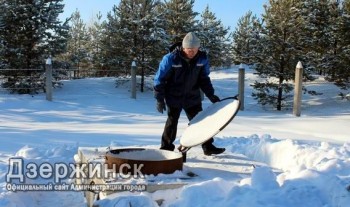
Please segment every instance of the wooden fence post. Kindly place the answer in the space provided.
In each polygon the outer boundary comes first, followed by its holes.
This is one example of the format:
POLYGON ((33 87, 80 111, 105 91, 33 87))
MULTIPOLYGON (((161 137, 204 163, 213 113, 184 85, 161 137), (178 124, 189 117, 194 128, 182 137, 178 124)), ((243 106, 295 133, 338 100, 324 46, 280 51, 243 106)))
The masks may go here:
POLYGON ((46 61, 46 68, 45 66, 46 72, 45 70, 46 78, 45 86, 46 92, 46 100, 51 101, 52 101, 52 61, 50 56, 46 61))
POLYGON ((295 81, 294 94, 293 111, 293 115, 298 116, 298 118, 301 114, 301 105, 302 87, 303 67, 301 61, 300 63, 300 60, 297 64, 295 72, 295 81))
POLYGON ((245 69, 243 65, 244 64, 240 64, 239 69, 239 76, 238 80, 239 78, 238 87, 238 98, 240 102, 240 110, 243 111, 244 109, 244 93, 245 77, 245 69))
POLYGON ((131 98, 136 99, 136 63, 134 60, 131 65, 131 98))

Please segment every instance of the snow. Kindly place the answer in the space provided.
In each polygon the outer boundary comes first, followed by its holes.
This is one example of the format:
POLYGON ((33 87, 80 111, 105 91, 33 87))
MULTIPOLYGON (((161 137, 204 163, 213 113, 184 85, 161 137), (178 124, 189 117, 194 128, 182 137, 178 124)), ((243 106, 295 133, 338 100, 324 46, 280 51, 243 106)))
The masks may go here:
POLYGON ((142 158, 141 160, 149 161, 157 161, 173 159, 178 159, 182 157, 181 153, 176 153, 169 151, 154 149, 146 149, 142 148, 140 149, 136 148, 135 150, 122 151, 117 153, 118 154, 108 153, 110 156, 122 159, 136 160, 140 160, 142 158))
MULTIPOLYGON (((253 71, 246 68, 246 85, 245 110, 239 112, 233 121, 215 137, 215 145, 226 148, 226 152, 216 156, 204 156, 200 147, 194 147, 188 153, 187 161, 184 165, 184 169, 199 175, 183 187, 153 192, 119 192, 102 198, 94 204, 101 206, 143 206, 148 207, 160 205, 164 207, 215 206, 293 207, 297 206, 310 207, 348 207, 350 202, 350 145, 349 141, 350 103, 337 97, 339 89, 320 77, 314 82, 305 83, 306 88, 322 93, 322 95, 303 94, 300 118, 293 116, 291 108, 280 111, 258 105, 251 95, 251 85, 257 78, 253 71)), ((92 78, 64 81, 64 86, 53 90, 53 102, 45 101, 45 93, 33 96, 8 94, 2 91, 0 97, 0 206, 12 207, 33 206, 86 206, 87 202, 82 191, 44 191, 12 192, 7 190, 6 176, 9 170, 9 158, 23 158, 24 163, 73 163, 79 147, 141 147, 158 148, 166 116, 156 112, 152 90, 137 94, 137 99, 131 99, 128 83, 115 87, 116 78, 92 78)), ((231 69, 215 71, 210 74, 217 93, 220 98, 237 95, 238 66, 231 69)), ((170 175, 149 176, 148 179, 161 182, 182 175, 178 171, 170 175)), ((26 179, 25 183, 42 184, 54 181, 52 177, 26 179)), ((178 137, 182 134, 188 122, 184 113, 179 120, 178 137)), ((203 103, 205 108, 211 105, 206 98, 203 103)), ((69 179, 65 182, 74 182, 69 179)))
POLYGON ((298 61, 296 68, 301 69, 303 68, 301 61, 298 61))

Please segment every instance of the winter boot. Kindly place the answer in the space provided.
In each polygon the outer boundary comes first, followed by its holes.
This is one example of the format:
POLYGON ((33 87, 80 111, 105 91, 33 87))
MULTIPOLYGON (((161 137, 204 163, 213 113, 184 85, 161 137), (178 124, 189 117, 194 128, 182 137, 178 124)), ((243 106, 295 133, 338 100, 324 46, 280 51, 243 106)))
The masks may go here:
POLYGON ((210 146, 203 146, 203 150, 204 154, 208 156, 213 155, 220 154, 224 152, 225 150, 225 148, 218 148, 213 145, 208 145, 210 146))

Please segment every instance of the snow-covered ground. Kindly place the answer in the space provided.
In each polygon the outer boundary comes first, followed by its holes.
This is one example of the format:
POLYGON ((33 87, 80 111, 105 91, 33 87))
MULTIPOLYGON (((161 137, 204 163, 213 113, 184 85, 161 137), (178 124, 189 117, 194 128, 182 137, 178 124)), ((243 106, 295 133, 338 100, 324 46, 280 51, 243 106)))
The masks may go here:
MULTIPOLYGON (((176 189, 152 192, 121 192, 102 199, 97 203, 101 206, 157 206, 155 200, 162 201, 161 206, 181 207, 204 206, 273 207, 348 207, 350 203, 350 134, 348 129, 350 121, 350 103, 337 97, 339 89, 333 85, 325 82, 321 76, 317 81, 304 84, 309 89, 322 93, 322 95, 312 96, 308 94, 303 94, 301 117, 294 117, 290 109, 279 111, 261 107, 251 96, 251 85, 257 77, 247 68, 245 107, 227 127, 215 137, 215 145, 227 148, 226 152, 216 156, 204 156, 200 147, 195 147, 188 152, 188 160, 184 168, 198 174, 197 181, 176 189), (255 169, 250 163, 257 162, 255 169)), ((82 192, 63 192, 59 191, 43 192, 11 192, 7 190, 6 176, 9 170, 9 158, 20 157, 27 163, 72 163, 79 147, 127 147, 132 146, 158 148, 166 116, 158 113, 155 108, 155 101, 151 90, 137 94, 137 99, 131 99, 127 84, 115 87, 115 78, 99 78, 64 81, 63 88, 54 89, 53 102, 46 101, 44 94, 32 96, 28 95, 10 95, 1 91, 0 96, 0 206, 12 207, 31 206, 85 206, 86 202, 82 192)), ((211 76, 218 96, 222 98, 237 95, 237 68, 212 72, 211 76)), ((179 122, 178 137, 180 137, 188 122, 185 115, 182 115, 179 122)), ((52 181, 48 179, 26 179, 27 183, 37 184, 52 181)), ((209 101, 205 98, 204 107, 209 106, 209 101)), ((157 176, 153 179, 163 180, 157 176)))

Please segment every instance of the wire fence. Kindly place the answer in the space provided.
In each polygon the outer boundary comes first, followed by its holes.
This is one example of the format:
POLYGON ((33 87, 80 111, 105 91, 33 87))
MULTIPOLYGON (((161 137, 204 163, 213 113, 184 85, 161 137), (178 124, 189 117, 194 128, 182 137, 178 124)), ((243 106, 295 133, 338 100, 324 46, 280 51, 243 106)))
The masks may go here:
POLYGON ((7 90, 11 92, 15 91, 19 91, 28 90, 33 91, 40 90, 42 84, 44 79, 43 78, 42 74, 44 73, 44 69, 0 69, 0 81, 1 85, 0 90, 7 90))
MULTIPOLYGON (((45 69, 0 69, 0 91, 7 91, 11 93, 32 93, 45 92, 45 79, 46 81, 45 69)), ((84 69, 70 68, 72 69, 52 68, 52 77, 53 87, 62 87, 60 81, 65 80, 77 79, 93 77, 117 77, 123 75, 128 75, 126 70, 106 69, 84 69)))
MULTIPOLYGON (((68 69, 56 68, 51 68, 49 79, 47 73, 47 69, 0 69, 0 93, 5 94, 11 93, 18 94, 32 94, 45 93, 50 94, 49 88, 59 88, 63 86, 62 80, 66 80, 86 78, 111 77, 120 78, 116 83, 116 86, 126 81, 130 81, 131 70, 123 69, 82 69, 72 68, 68 69), (50 87, 46 87, 46 86, 50 83, 50 87)), ((332 97, 337 96, 337 99, 345 99, 350 100, 350 97, 348 91, 339 91, 339 94, 334 94, 336 86, 329 83, 322 78, 320 78, 311 82, 304 82, 303 85, 302 91, 304 98, 310 96, 318 96, 318 100, 324 97, 332 97)), ((143 79, 142 83, 142 87, 147 89, 148 87, 152 89, 152 86, 145 85, 145 81, 143 79)), ((137 85, 132 87, 132 89, 136 90, 137 85)), ((139 79, 136 83, 141 83, 139 79)), ((244 102, 244 98, 242 98, 242 102, 244 102)), ((245 92, 241 91, 242 95, 245 92)), ((243 83, 243 80, 239 81, 243 83)))

